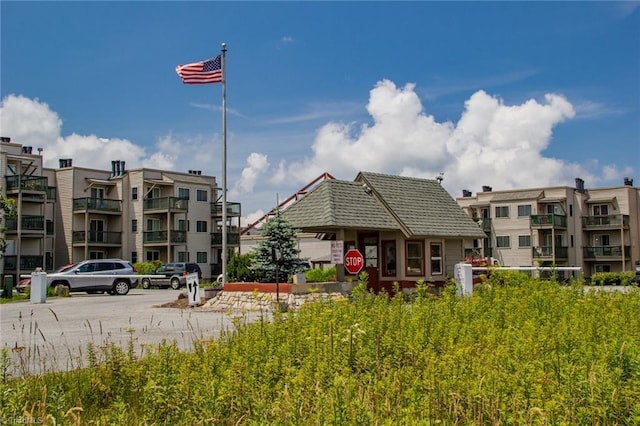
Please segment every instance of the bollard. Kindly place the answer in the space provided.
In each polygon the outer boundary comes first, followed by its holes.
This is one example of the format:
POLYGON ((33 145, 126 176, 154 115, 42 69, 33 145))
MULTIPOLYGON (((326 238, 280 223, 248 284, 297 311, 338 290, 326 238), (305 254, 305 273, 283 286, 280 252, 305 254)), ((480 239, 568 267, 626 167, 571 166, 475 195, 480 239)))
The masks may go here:
POLYGON ((456 286, 456 294, 459 296, 464 296, 471 295, 473 291, 473 277, 472 266, 469 264, 463 263, 459 263, 454 265, 454 269, 456 286))
POLYGON ((31 286, 30 301, 33 303, 46 303, 46 291, 47 287, 46 272, 31 272, 31 286))
POLYGON ((12 298, 13 294, 13 276, 11 275, 5 275, 3 278, 3 288, 2 297, 5 298, 12 298))

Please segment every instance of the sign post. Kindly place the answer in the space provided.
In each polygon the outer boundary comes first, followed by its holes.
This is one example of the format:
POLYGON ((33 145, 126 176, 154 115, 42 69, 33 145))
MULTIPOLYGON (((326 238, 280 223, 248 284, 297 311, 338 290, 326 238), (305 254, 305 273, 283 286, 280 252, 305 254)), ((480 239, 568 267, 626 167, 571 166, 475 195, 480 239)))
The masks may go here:
POLYGON ((364 265, 364 259, 361 253, 356 249, 349 249, 345 255, 344 260, 344 267, 349 273, 353 275, 358 274, 364 265))

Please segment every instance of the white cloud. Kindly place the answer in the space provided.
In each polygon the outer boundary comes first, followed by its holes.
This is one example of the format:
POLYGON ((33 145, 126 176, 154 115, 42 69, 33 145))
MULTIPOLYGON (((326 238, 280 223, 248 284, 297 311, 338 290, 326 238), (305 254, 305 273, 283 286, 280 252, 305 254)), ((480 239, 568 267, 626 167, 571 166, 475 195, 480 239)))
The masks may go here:
POLYGON ((247 159, 247 166, 242 170, 240 179, 236 184, 230 194, 231 198, 243 193, 251 193, 253 190, 256 182, 267 169, 268 169, 269 165, 268 159, 266 155, 255 153, 251 153, 247 159))
POLYGON ((556 94, 548 94, 541 100, 530 99, 518 105, 506 105, 502 100, 483 91, 477 91, 468 99, 458 123, 438 122, 424 109, 412 83, 399 88, 392 81, 382 80, 371 90, 367 109, 373 120, 372 125, 330 122, 320 128, 314 141, 312 157, 279 166, 280 181, 308 182, 323 172, 328 171, 337 177, 351 179, 360 170, 434 178, 444 171, 444 186, 453 192, 462 188, 477 189, 486 184, 498 189, 571 184, 576 176, 580 176, 592 184, 604 178, 601 171, 560 159, 545 157, 542 152, 551 144, 553 127, 575 116, 575 108, 566 98, 556 94), (286 177, 281 171, 286 168, 286 177))

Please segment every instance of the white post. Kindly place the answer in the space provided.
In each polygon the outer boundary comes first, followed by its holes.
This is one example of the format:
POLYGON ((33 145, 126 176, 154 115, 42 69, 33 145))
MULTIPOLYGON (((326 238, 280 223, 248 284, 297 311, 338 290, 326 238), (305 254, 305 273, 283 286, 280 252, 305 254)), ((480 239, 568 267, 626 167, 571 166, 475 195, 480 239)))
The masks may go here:
POLYGON ((46 303, 46 291, 47 287, 46 272, 31 272, 30 298, 31 303, 46 303))
POLYGON ((454 265, 454 272, 456 284, 456 294, 459 296, 464 296, 471 295, 473 291, 473 286, 472 267, 470 264, 462 263, 458 263, 454 265))

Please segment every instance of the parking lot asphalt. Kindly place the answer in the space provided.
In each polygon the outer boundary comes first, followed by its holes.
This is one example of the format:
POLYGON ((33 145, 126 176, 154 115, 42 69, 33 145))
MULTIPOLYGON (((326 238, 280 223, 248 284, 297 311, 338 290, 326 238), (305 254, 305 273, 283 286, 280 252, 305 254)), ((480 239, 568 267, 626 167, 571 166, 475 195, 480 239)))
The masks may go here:
POLYGON ((134 289, 125 296, 112 296, 105 294, 72 293, 71 297, 60 297, 48 298, 45 303, 34 303, 23 301, 0 305, 0 347, 6 348, 11 361, 7 372, 14 376, 80 368, 87 365, 87 346, 90 342, 99 350, 112 343, 126 350, 132 346, 137 357, 151 351, 150 347, 164 341, 175 342, 181 350, 192 350, 194 341, 218 338, 223 331, 232 331, 238 324, 253 321, 265 315, 258 312, 232 313, 202 311, 191 308, 180 309, 158 306, 176 300, 180 292, 168 289, 134 289))

